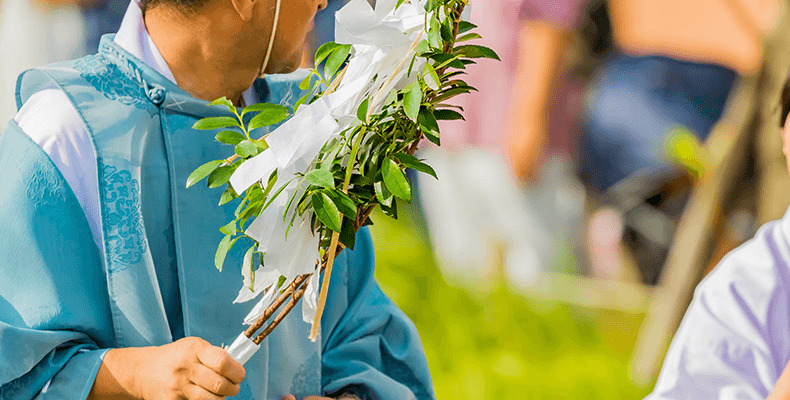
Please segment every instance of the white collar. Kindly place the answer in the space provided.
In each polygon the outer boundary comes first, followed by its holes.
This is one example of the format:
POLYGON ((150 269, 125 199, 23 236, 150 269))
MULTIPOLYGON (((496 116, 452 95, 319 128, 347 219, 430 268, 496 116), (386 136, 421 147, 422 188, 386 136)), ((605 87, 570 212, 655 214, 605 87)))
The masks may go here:
MULTIPOLYGON (((144 21, 142 13, 137 0, 131 0, 119 29, 113 41, 132 55, 139 59, 175 84, 177 84, 176 80, 170 69, 148 33, 144 21)), ((246 104, 253 104, 258 102, 258 96, 253 87, 249 87, 242 95, 246 104)))
POLYGON ((114 39, 115 42, 125 50, 142 61, 147 65, 154 69, 173 83, 177 84, 175 78, 148 33, 144 22, 142 13, 136 0, 131 0, 120 27, 114 39))

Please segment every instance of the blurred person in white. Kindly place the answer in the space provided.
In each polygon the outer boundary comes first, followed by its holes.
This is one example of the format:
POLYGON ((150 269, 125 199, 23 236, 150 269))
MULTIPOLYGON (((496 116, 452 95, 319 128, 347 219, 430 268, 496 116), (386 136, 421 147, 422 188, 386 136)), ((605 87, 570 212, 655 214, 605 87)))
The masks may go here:
MULTIPOLYGON (((546 268, 553 253, 554 235, 545 226, 547 216, 556 212, 543 208, 554 207, 565 198, 584 198, 580 187, 552 180, 553 192, 545 198, 527 199, 507 164, 506 122, 512 115, 522 113, 525 104, 509 102, 514 86, 528 88, 532 98, 547 100, 550 84, 560 68, 561 52, 554 49, 565 44, 583 12, 586 0, 487 0, 472 3, 471 22, 477 25, 483 38, 479 43, 494 49, 501 58, 501 62, 486 59, 468 67, 468 83, 479 91, 461 97, 458 102, 465 110, 466 121, 442 121, 442 148, 428 148, 421 153, 436 170, 439 180, 424 176, 420 176, 420 195, 438 264, 451 279, 470 282, 479 282, 491 278, 495 265, 501 263, 509 280, 518 287, 531 285, 542 270, 546 268), (558 37, 547 36, 548 26, 564 33, 558 37)), ((564 212, 566 219, 573 212, 564 212)))
POLYGON ((1 0, 0 5, 0 50, 6 55, 0 58, 0 117, 0 121, 8 121, 16 115, 17 107, 14 96, 17 77, 23 70, 50 63, 75 58, 85 54, 84 38, 85 26, 78 0, 1 0))
MULTIPOLYGON (((670 347, 653 393, 648 396, 647 400, 692 399, 761 399, 777 400, 790 399, 790 209, 782 219, 764 224, 754 238, 727 255, 696 289, 693 300, 670 347)), ((785 85, 782 97, 783 150, 790 170, 790 122, 787 117, 790 106, 790 82, 785 85)))

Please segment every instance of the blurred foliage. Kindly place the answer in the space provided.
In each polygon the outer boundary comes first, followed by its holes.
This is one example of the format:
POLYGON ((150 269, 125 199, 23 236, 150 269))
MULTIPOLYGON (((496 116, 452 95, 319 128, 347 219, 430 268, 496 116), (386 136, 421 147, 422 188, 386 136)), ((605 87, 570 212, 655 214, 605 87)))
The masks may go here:
POLYGON ((445 281, 434 262, 424 226, 412 207, 396 221, 379 214, 373 216, 374 224, 371 228, 377 254, 377 278, 383 290, 412 319, 420 333, 433 378, 438 399, 520 399, 640 399, 649 393, 649 388, 638 388, 631 383, 627 375, 628 360, 643 316, 610 311, 586 309, 523 296, 510 289, 504 282, 496 287, 464 288, 450 285, 445 281))

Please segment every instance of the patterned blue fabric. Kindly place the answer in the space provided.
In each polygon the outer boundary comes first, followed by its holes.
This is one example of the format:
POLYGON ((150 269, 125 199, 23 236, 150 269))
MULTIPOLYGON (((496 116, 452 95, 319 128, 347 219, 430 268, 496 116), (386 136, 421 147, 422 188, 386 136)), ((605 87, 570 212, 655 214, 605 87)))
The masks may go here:
POLYGON ((143 254, 147 249, 147 243, 144 239, 145 234, 141 216, 140 193, 140 186, 138 181, 134 179, 129 171, 119 170, 113 166, 105 165, 100 173, 102 179, 105 183, 105 190, 102 194, 103 215, 110 234, 104 239, 108 246, 110 252, 109 256, 114 264, 123 268, 128 265, 133 265, 140 262, 143 254))
POLYGON ((142 87, 134 82, 124 79, 116 79, 115 77, 121 75, 121 70, 117 65, 110 63, 107 58, 99 54, 90 55, 76 61, 74 65, 75 69, 80 72, 80 76, 90 83, 96 90, 110 100, 117 101, 128 105, 132 105, 144 109, 148 109, 150 105, 146 97, 146 93, 142 87))
MULTIPOLYGON (((0 232, 0 366, 0 398, 85 398, 106 348, 161 345, 183 336, 198 336, 216 345, 229 344, 245 328, 240 324, 252 304, 232 304, 242 281, 239 268, 249 241, 240 240, 229 253, 224 271, 218 272, 213 265, 214 248, 223 236, 218 230, 233 214, 236 204, 216 206, 219 192, 199 185, 186 190, 184 183, 191 171, 205 162, 224 157, 233 150, 215 141, 212 135, 190 129, 198 119, 228 112, 192 97, 115 45, 111 36, 104 39, 98 56, 29 71, 20 78, 18 100, 20 105, 35 92, 54 83, 64 90, 85 120, 96 150, 104 253, 99 253, 77 201, 47 156, 12 124, 0 143, 0 167, 17 173, 0 177, 0 217, 4 225, 0 232)), ((370 399, 433 399, 430 378, 416 331, 406 317, 382 294, 373 277, 373 251, 368 231, 359 232, 355 251, 344 251, 336 261, 331 286, 332 293, 321 325, 322 341, 308 340, 309 326, 297 311, 288 316, 246 365, 247 376, 238 399, 275 400, 286 394, 311 395, 337 393, 349 386, 363 389, 370 399)), ((300 97, 298 86, 305 73, 268 77, 265 86, 271 103, 290 104, 300 97)))

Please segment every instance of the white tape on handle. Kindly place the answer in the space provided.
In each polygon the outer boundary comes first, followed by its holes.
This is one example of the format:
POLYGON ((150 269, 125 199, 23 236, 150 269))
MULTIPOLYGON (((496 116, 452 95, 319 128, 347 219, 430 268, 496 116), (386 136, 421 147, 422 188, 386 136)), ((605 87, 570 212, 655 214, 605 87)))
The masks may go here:
POLYGON ((256 344, 242 333, 236 339, 227 350, 230 356, 243 365, 257 352, 260 346, 256 344))

